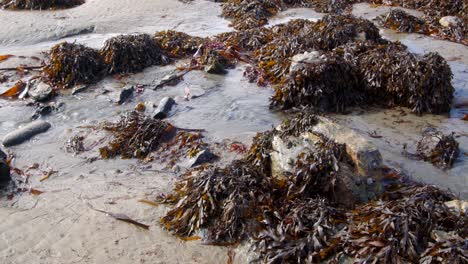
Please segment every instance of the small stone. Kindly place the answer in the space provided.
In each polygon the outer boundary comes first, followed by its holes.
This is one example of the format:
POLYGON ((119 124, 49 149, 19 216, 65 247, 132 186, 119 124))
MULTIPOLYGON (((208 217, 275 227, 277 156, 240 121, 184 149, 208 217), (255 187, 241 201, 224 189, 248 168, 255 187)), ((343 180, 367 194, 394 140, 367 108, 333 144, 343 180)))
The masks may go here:
POLYGON ((117 104, 121 105, 122 104, 131 98, 135 90, 136 89, 132 86, 128 86, 130 87, 126 87, 120 92, 118 102, 117 100, 117 104))
POLYGON ((72 91, 72 95, 75 95, 84 91, 89 87, 86 85, 80 85, 75 87, 74 87, 72 91))
POLYGON ((175 104, 176 104, 174 100, 170 97, 164 97, 160 102, 157 108, 154 113, 153 118, 158 119, 163 119, 167 117, 170 111, 175 104))
POLYGON ((180 166, 176 165, 175 164, 172 168, 172 171, 175 173, 179 173, 181 169, 180 170, 180 166))
POLYGON ((47 121, 37 120, 39 121, 34 121, 21 128, 7 134, 3 139, 3 145, 7 147, 17 145, 22 143, 27 140, 28 140, 38 134, 46 132, 51 126, 50 123, 46 122, 47 121))
POLYGON ((165 86, 174 86, 178 84, 182 79, 182 77, 180 74, 176 73, 172 73, 163 77, 159 82, 154 88, 154 90, 161 88, 165 86))
POLYGON ((33 120, 35 120, 42 116, 45 116, 51 113, 55 108, 53 106, 49 105, 40 105, 35 111, 31 118, 33 120))
POLYGON ((218 60, 214 60, 210 65, 206 67, 206 72, 212 74, 217 74, 222 75, 227 74, 227 70, 224 67, 218 60))
POLYGON ((7 161, 7 155, 1 148, 0 150, 0 184, 3 185, 11 180, 10 169, 10 168, 6 161, 7 161))
POLYGON ((297 69, 305 64, 311 64, 316 63, 321 61, 321 56, 320 52, 316 51, 311 51, 313 52, 306 52, 302 54, 298 54, 292 57, 291 60, 290 72, 293 71, 297 70, 297 69))
POLYGON ((189 159, 187 168, 191 168, 205 163, 211 162, 216 156, 207 149, 204 149, 199 152, 193 157, 189 159))
POLYGON ((440 25, 442 25, 444 27, 451 27, 460 25, 462 23, 461 19, 455 16, 444 16, 446 17, 442 17, 439 21, 440 25))
POLYGON ((34 82, 36 83, 32 84, 28 92, 28 94, 34 101, 39 102, 43 102, 49 100, 52 96, 53 92, 53 88, 49 85, 43 82, 34 82))

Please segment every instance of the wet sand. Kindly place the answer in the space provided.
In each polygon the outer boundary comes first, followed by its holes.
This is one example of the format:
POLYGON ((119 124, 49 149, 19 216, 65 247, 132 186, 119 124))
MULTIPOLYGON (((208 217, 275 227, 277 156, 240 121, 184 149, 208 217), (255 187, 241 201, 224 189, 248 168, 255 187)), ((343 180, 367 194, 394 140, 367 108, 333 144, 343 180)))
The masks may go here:
MULTIPOLYGON (((163 67, 153 67, 122 80, 107 78, 75 96, 67 95, 56 97, 56 101, 65 103, 64 110, 44 118, 53 124, 52 130, 10 150, 16 154, 14 166, 24 169, 37 162, 41 170, 33 170, 28 187, 45 192, 39 195, 21 193, 10 199, 0 197, 0 263, 227 263, 229 250, 235 251, 235 263, 245 263, 252 256, 245 246, 234 249, 204 245, 197 241, 185 242, 172 236, 158 225, 158 220, 168 208, 163 206, 155 207, 138 202, 139 199, 151 199, 160 193, 170 191, 178 176, 159 162, 144 164, 135 160, 116 159, 89 163, 85 159, 97 156, 97 147, 75 157, 63 149, 67 140, 78 133, 88 133, 88 145, 106 136, 79 126, 93 125, 105 120, 116 120, 119 114, 133 108, 138 102, 157 103, 164 96, 183 97, 186 84, 203 96, 189 101, 179 100, 175 113, 169 120, 179 127, 206 129, 207 140, 212 143, 230 139, 249 144, 254 133, 269 129, 280 122, 282 118, 268 109, 268 99, 272 93, 271 88, 260 88, 242 78, 242 65, 222 77, 214 76, 201 72, 191 72, 180 85, 155 91, 148 89, 123 106, 117 106, 112 102, 124 85, 152 83, 174 69, 175 64, 163 67), (150 231, 113 219, 89 206, 114 213, 123 213, 140 222, 150 225, 150 231), (59 171, 46 180, 40 181, 48 168, 59 171), (102 95, 104 89, 110 91, 102 95)), ((90 33, 65 38, 99 48, 107 38, 118 34, 136 32, 152 33, 158 30, 173 29, 200 36, 208 36, 231 30, 228 26, 229 22, 219 17, 220 11, 219 4, 201 0, 188 4, 167 0, 158 1, 146 0, 136 1, 116 0, 92 0, 74 9, 55 11, 24 11, 18 12, 0 11, 0 21, 6 26, 0 27, 0 54, 38 56, 65 36, 87 29, 94 28, 90 33)), ((468 199, 468 157, 462 154, 468 152, 467 124, 459 119, 468 109, 453 109, 449 117, 428 115, 421 117, 413 115, 406 109, 386 110, 377 109, 357 110, 349 115, 332 115, 336 120, 353 128, 380 147, 386 164, 397 168, 417 180, 450 189, 468 199), (413 147, 422 129, 428 125, 437 127, 448 133, 453 131, 466 136, 458 137, 462 155, 452 170, 442 171, 425 162, 410 160, 401 155, 403 143, 413 147), (384 137, 379 139, 371 138, 368 133, 375 131, 384 137)), ((382 29, 382 35, 392 40, 400 40, 414 52, 423 53, 433 51, 440 52, 449 62, 452 68, 457 100, 468 97, 468 52, 465 46, 415 34, 400 34, 382 29)), ((34 110, 23 102, 0 100, 0 137, 29 120, 34 110)), ((322 15, 307 9, 292 9, 281 13, 270 20, 270 25, 285 22, 293 18, 319 19, 322 15)), ((371 19, 389 8, 372 9, 367 5, 357 5, 353 13, 371 19)), ((16 66, 20 63, 33 64, 31 60, 16 57, 1 63, 2 67, 16 66)), ((235 154, 218 149, 224 156, 220 164, 236 158, 235 154)), ((11 83, 0 84, 0 91, 9 87, 11 83)))

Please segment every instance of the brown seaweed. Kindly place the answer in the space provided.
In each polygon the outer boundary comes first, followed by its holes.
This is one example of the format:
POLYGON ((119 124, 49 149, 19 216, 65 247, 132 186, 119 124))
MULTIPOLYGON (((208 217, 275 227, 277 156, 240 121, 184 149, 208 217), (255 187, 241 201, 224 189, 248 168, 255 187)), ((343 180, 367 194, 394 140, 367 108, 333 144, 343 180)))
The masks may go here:
POLYGON ((185 33, 171 30, 162 31, 155 33, 154 38, 161 47, 170 56, 176 58, 182 58, 193 55, 197 50, 200 45, 205 41, 203 38, 191 36, 185 33))
POLYGON ((102 128, 113 133, 113 137, 108 145, 99 149, 101 155, 105 160, 119 155, 124 159, 135 158, 143 159, 151 152, 157 149, 163 141, 173 133, 175 129, 172 125, 164 121, 154 119, 136 111, 132 111, 122 116, 118 122, 114 123, 106 122, 102 128))
POLYGON ((111 38, 106 41, 103 48, 99 51, 108 67, 109 74, 122 73, 131 73, 140 71, 147 67, 155 65, 164 65, 168 63, 168 59, 159 45, 156 40, 149 35, 145 34, 139 34, 135 35, 123 35, 111 38))
POLYGON ((378 17, 377 16, 377 20, 381 26, 401 32, 413 33, 413 32, 417 33, 428 34, 429 30, 428 26, 426 25, 425 21, 417 17, 411 15, 404 11, 400 9, 392 9, 391 11, 378 17))
POLYGON ((98 51, 80 44, 76 44, 64 42, 53 46, 48 55, 48 62, 43 71, 43 76, 54 84, 65 88, 72 87, 78 84, 88 84, 97 81, 104 74, 102 74, 105 67, 99 55, 98 51))
POLYGON ((430 162, 436 166, 445 169, 451 168, 458 157, 460 153, 459 144, 456 140, 453 134, 445 135, 439 131, 431 131, 425 131, 422 138, 418 141, 417 146, 417 155, 426 161, 430 162))

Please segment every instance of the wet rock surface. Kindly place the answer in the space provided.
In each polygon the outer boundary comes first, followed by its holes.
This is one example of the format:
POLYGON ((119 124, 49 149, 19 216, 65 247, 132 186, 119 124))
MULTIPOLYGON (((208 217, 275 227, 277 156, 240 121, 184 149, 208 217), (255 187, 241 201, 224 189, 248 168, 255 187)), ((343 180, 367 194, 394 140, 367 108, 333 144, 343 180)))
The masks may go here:
POLYGON ((5 147, 17 145, 22 143, 26 141, 39 134, 46 132, 52 125, 46 121, 38 120, 30 123, 16 130, 9 133, 4 136, 2 142, 5 147))
POLYGON ((169 113, 174 105, 176 105, 176 103, 174 99, 170 97, 164 97, 159 103, 156 109, 153 114, 153 118, 158 119, 163 119, 167 117, 168 117, 169 113))
POLYGON ((10 172, 10 168, 8 164, 7 163, 7 155, 0 147, 0 187, 5 184, 11 180, 10 172))
POLYGON ((31 98, 33 100, 37 102, 44 102, 48 100, 52 97, 53 93, 54 92, 52 87, 46 83, 38 81, 37 80, 30 88, 28 94, 31 98))

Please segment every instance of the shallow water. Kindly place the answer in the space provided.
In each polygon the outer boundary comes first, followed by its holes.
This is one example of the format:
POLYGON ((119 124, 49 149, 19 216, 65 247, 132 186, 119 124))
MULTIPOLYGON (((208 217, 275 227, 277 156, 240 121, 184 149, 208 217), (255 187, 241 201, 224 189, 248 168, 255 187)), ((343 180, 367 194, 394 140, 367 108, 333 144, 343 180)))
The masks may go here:
MULTIPOLYGON (((145 102, 150 114, 153 105, 165 96, 175 97, 178 104, 168 119, 178 127, 205 129, 208 142, 220 142, 224 139, 237 140, 248 144, 255 133, 269 129, 280 122, 280 116, 268 109, 268 99, 274 92, 269 88, 259 88, 242 77, 243 64, 222 77, 198 71, 187 74, 179 85, 154 91, 149 87, 122 106, 115 105, 115 99, 125 85, 152 84, 173 70, 176 64, 163 67, 151 67, 141 73, 119 80, 109 77, 75 96, 65 95, 55 98, 65 106, 58 112, 44 118, 54 125, 48 132, 10 150, 16 154, 15 167, 26 168, 34 163, 39 163, 41 170, 54 169, 59 173, 40 183, 43 172, 37 170, 30 179, 29 186, 45 192, 38 197, 26 193, 18 195, 12 200, 0 199, 0 258, 3 263, 62 263, 67 258, 71 262, 164 263, 226 263, 228 249, 201 245, 197 242, 182 242, 158 227, 157 220, 167 209, 163 207, 149 207, 136 201, 142 198, 152 198, 159 193, 169 191, 177 176, 157 162, 148 165, 134 160, 118 159, 88 163, 86 159, 97 155, 97 148, 77 156, 65 152, 62 147, 70 137, 78 133, 86 133, 90 144, 106 135, 80 126, 95 125, 105 120, 116 120, 121 113, 134 108, 138 102, 145 102), (143 231, 89 209, 87 202, 98 208, 114 212, 123 212, 138 220, 151 225, 150 232, 143 231), (182 98, 187 85, 197 97, 187 101, 182 98)), ((33 12, 12 12, 0 11, 0 20, 5 26, 0 28, 0 54, 36 56, 61 40, 76 41, 98 49, 107 38, 123 33, 141 32, 152 33, 158 30, 174 29, 201 36, 208 36, 231 30, 228 26, 229 22, 219 17, 220 11, 219 4, 206 1, 195 1, 192 5, 166 0, 159 1, 141 0, 135 6, 135 1, 119 0, 91 0, 82 6, 70 10, 33 12), (92 33, 60 39, 61 37, 90 26, 96 27, 92 33)), ((452 109, 450 117, 427 115, 418 117, 403 109, 407 114, 402 116, 400 110, 372 109, 368 111, 355 110, 351 115, 332 115, 336 120, 353 128, 378 146, 387 164, 400 170, 417 180, 450 189, 468 199, 468 158, 464 153, 468 153, 467 124, 460 119, 468 109, 452 109), (454 131, 463 136, 458 138, 462 154, 452 170, 442 171, 427 163, 407 159, 400 153, 404 143, 413 148, 422 129, 430 124, 448 133, 454 131), (371 138, 368 133, 375 131, 384 137, 380 139, 371 138)), ((383 36, 392 40, 401 40, 412 52, 423 53, 433 51, 440 52, 449 62, 453 72, 457 100, 468 97, 468 52, 465 46, 414 34, 400 34, 382 29, 383 36)), ((34 108, 25 106, 24 102, 0 100, 0 137, 28 121, 34 108)), ((323 15, 308 9, 291 9, 280 13, 270 20, 269 26, 296 18, 318 19, 323 15)), ((372 9, 365 5, 358 5, 353 13, 371 19, 389 8, 372 9)), ((14 58, 0 64, 4 67, 33 62, 26 59, 14 58)), ((244 263, 248 255, 243 250, 237 250, 236 263, 244 263)), ((0 84, 0 91, 13 84, 0 84)))

